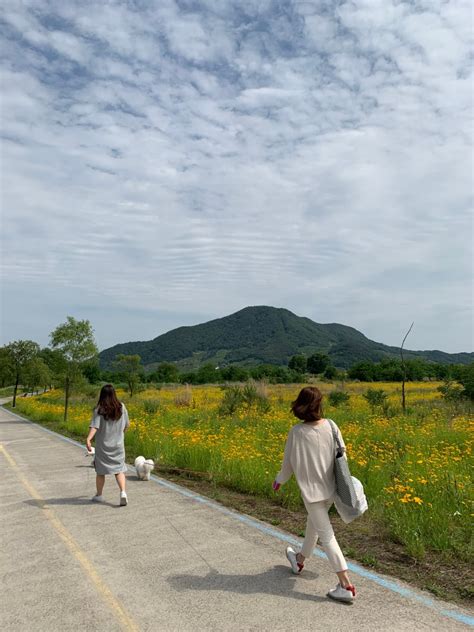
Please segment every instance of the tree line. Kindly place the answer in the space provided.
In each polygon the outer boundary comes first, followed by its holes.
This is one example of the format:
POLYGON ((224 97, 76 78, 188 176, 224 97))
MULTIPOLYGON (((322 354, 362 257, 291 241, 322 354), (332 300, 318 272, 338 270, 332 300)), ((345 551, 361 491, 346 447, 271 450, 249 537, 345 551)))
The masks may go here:
POLYGON ((348 379, 370 382, 434 379, 457 382, 463 386, 463 394, 474 400, 474 365, 446 365, 418 359, 408 360, 403 364, 400 360, 388 358, 380 362, 365 361, 356 363, 347 371, 342 371, 333 366, 328 355, 318 352, 309 356, 293 355, 286 366, 264 364, 248 367, 233 365, 217 367, 209 362, 195 371, 181 372, 175 364, 163 361, 151 370, 145 371, 139 355, 117 355, 111 370, 102 370, 99 365, 98 350, 89 320, 77 320, 69 316, 66 321, 54 329, 50 336, 50 346, 42 349, 36 342, 29 340, 14 341, 0 348, 0 387, 13 386, 13 406, 15 406, 18 389, 20 385, 28 392, 38 392, 39 387, 45 390, 54 386, 64 387, 66 420, 71 391, 82 384, 99 384, 104 382, 125 383, 132 397, 140 384, 182 383, 193 384, 244 382, 251 380, 264 380, 270 383, 300 383, 306 381, 313 375, 321 379, 342 381, 348 379))
POLYGON ((98 348, 95 342, 92 327, 88 320, 78 320, 68 316, 66 322, 61 324, 50 333, 50 346, 43 349, 35 342, 31 340, 20 340, 14 341, 0 348, 0 383, 2 387, 13 386, 13 404, 15 408, 19 385, 22 385, 26 392, 38 392, 39 388, 46 390, 54 385, 59 385, 64 388, 65 397, 64 408, 64 418, 67 419, 68 406, 71 393, 74 387, 85 381, 85 372, 87 365, 95 362, 98 354, 98 348))
POLYGON ((457 380, 463 373, 467 365, 449 365, 432 362, 421 359, 413 359, 402 361, 395 358, 389 358, 379 362, 363 361, 355 363, 348 371, 347 374, 350 379, 356 379, 366 382, 401 382, 405 374, 406 381, 420 381, 425 379, 442 380, 457 380))
MULTIPOLYGON (((183 372, 172 362, 162 362, 146 373, 139 355, 117 355, 112 370, 100 370, 98 363, 87 363, 84 367, 83 373, 91 383, 109 382, 118 383, 126 383, 131 396, 140 384, 203 384, 257 381, 263 380, 269 383, 301 383, 313 378, 331 381, 359 380, 365 382, 401 382, 403 378, 403 367, 401 361, 394 359, 388 359, 378 363, 370 362, 359 362, 347 371, 337 369, 331 363, 329 356, 322 353, 316 353, 308 358, 301 356, 293 356, 286 367, 268 364, 262 364, 251 367, 233 365, 218 367, 211 363, 207 363, 195 371, 183 372)), ((474 365, 444 365, 416 359, 405 361, 405 380, 410 381, 435 380, 465 384, 472 383, 468 393, 474 392, 474 365)))

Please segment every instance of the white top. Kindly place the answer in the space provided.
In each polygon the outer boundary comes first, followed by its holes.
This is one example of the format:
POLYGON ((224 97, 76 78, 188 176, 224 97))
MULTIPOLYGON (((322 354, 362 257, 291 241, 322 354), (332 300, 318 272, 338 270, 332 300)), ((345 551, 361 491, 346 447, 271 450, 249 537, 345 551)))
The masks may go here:
MULTIPOLYGON (((324 418, 317 426, 310 423, 299 423, 290 430, 287 440, 281 469, 276 478, 276 482, 282 484, 288 481, 290 477, 294 473, 304 501, 308 504, 332 498, 335 493, 334 461, 336 448, 331 426, 328 420, 324 418)), ((337 432, 342 445, 345 446, 339 428, 337 432)))

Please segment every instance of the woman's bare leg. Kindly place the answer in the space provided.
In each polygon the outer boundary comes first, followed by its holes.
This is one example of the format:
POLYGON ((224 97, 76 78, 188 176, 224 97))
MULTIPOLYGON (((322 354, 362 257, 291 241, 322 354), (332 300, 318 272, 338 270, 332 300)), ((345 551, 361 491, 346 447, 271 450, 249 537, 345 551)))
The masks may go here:
POLYGON ((125 491, 126 482, 126 478, 124 473, 122 472, 117 474, 116 473, 115 477, 118 485, 120 489, 120 491, 125 491))
POLYGON ((351 582, 348 575, 348 571, 344 569, 344 571, 337 572, 337 575, 339 579, 341 586, 345 587, 350 586, 351 586, 351 582))
POLYGON ((102 494, 105 482, 105 475, 98 475, 97 473, 96 478, 96 482, 97 496, 102 496, 102 494))

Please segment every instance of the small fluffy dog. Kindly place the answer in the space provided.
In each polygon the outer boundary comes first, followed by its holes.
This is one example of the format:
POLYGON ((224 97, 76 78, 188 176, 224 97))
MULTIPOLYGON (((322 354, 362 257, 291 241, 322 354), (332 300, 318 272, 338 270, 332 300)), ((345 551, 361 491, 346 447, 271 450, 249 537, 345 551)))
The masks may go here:
POLYGON ((146 459, 142 456, 138 456, 134 463, 138 478, 141 480, 150 480, 151 473, 154 467, 154 461, 151 459, 146 459))
POLYGON ((91 446, 91 451, 88 451, 86 448, 86 456, 88 457, 92 457, 91 466, 92 467, 96 466, 95 465, 95 447, 91 446))

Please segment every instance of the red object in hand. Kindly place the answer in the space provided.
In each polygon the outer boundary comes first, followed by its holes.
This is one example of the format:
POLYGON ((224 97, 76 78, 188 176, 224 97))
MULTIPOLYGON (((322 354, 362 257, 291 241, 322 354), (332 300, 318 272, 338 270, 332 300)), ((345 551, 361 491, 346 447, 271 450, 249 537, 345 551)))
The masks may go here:
POLYGON ((275 492, 279 490, 281 486, 281 484, 276 481, 274 481, 272 485, 272 487, 275 492))

